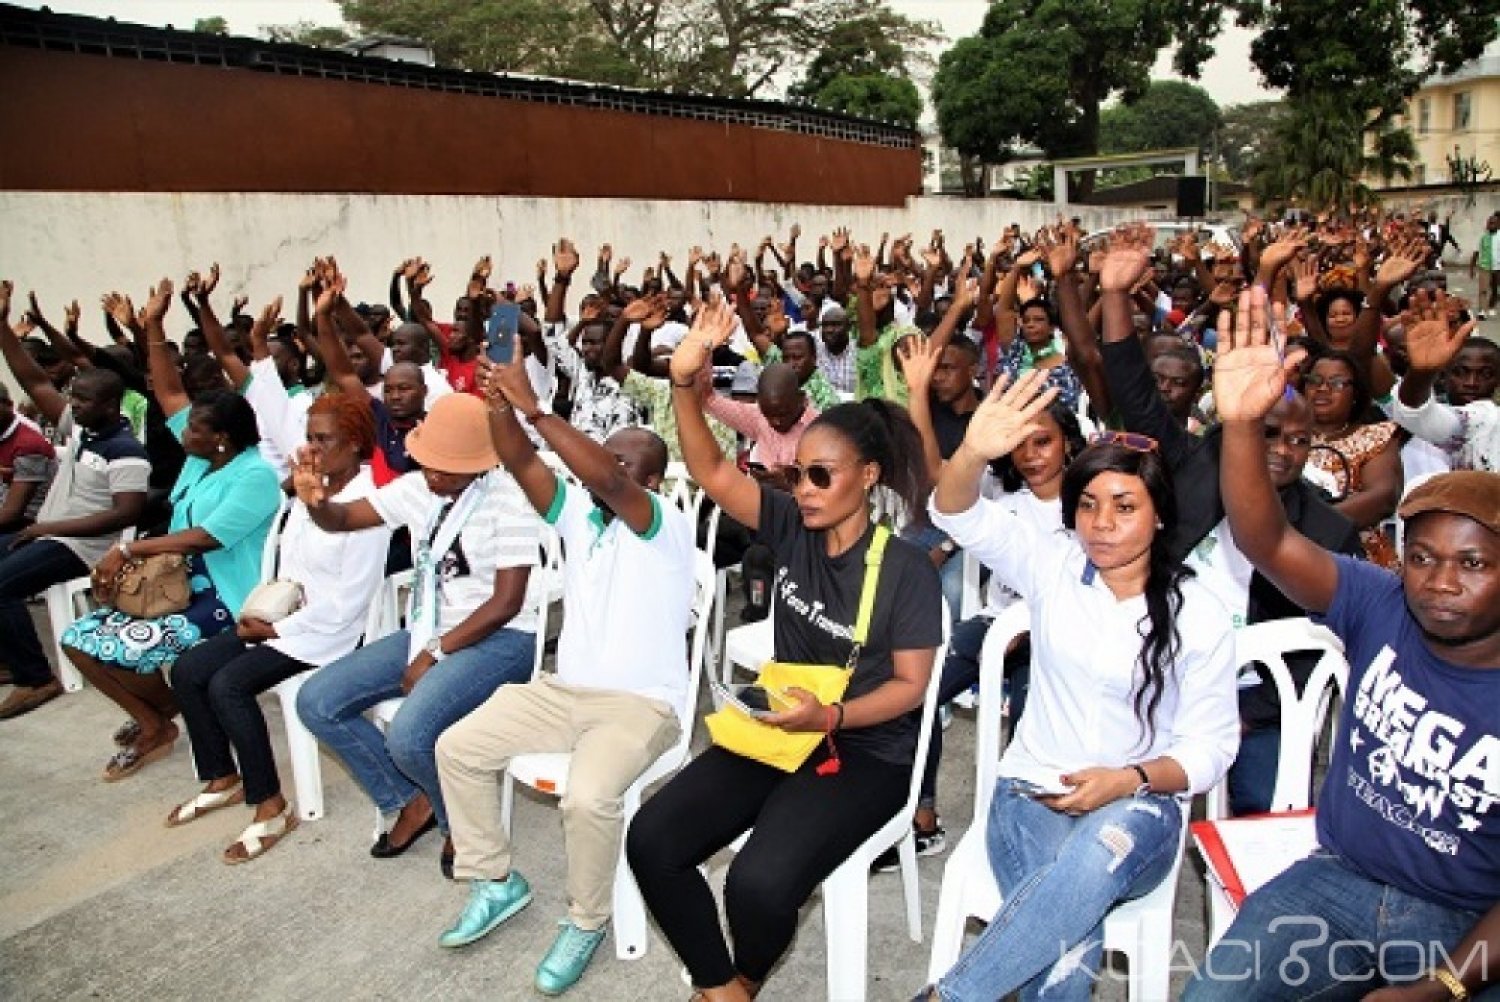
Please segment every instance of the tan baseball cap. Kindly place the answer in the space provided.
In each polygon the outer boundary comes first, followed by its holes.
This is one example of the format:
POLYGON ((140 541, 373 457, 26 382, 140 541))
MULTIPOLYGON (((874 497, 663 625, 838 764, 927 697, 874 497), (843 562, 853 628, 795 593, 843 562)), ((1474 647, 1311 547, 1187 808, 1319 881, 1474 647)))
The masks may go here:
POLYGON ((488 408, 484 401, 468 393, 452 393, 442 397, 434 403, 422 422, 407 435, 406 450, 422 467, 443 473, 460 474, 483 474, 501 463, 490 436, 488 408))
POLYGON ((1473 519, 1491 531, 1500 533, 1500 473, 1477 471, 1456 471, 1435 476, 1414 489, 1401 503, 1397 513, 1405 520, 1429 512, 1443 512, 1460 515, 1473 519))

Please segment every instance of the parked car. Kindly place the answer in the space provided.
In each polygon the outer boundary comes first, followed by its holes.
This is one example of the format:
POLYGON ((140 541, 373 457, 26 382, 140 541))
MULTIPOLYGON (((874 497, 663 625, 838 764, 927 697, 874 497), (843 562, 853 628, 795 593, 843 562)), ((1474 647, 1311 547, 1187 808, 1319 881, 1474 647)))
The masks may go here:
MULTIPOLYGON (((1210 243, 1229 244, 1238 249, 1242 246, 1237 225, 1178 219, 1174 220, 1150 220, 1146 221, 1156 232, 1154 244, 1157 250, 1168 248, 1182 233, 1193 231, 1197 232, 1200 248, 1210 243)), ((1081 243, 1081 250, 1085 255, 1094 250, 1107 238, 1111 230, 1105 229, 1090 233, 1081 243)))

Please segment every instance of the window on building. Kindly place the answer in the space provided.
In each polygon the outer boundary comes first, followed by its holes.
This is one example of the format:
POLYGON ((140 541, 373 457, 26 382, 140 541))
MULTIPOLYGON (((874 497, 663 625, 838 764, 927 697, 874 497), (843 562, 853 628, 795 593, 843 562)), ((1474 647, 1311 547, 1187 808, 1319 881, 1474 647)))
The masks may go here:
POLYGON ((1470 128, 1472 105, 1472 92, 1465 91, 1454 93, 1454 131, 1464 131, 1470 128))
POLYGON ((1429 98, 1421 98, 1418 102, 1418 133, 1424 136, 1430 132, 1431 106, 1431 102, 1429 98))
POLYGON ((1414 171, 1413 182, 1419 186, 1427 183, 1426 170, 1425 164, 1417 164, 1414 171))

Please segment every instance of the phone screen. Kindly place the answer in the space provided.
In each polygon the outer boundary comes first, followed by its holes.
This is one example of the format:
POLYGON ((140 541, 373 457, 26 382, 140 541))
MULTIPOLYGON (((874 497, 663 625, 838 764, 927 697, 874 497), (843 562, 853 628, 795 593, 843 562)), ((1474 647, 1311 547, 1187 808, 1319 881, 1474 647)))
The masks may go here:
POLYGON ((506 364, 512 360, 516 337, 519 327, 520 308, 518 304, 502 302, 495 305, 487 322, 486 353, 490 360, 498 364, 506 364))

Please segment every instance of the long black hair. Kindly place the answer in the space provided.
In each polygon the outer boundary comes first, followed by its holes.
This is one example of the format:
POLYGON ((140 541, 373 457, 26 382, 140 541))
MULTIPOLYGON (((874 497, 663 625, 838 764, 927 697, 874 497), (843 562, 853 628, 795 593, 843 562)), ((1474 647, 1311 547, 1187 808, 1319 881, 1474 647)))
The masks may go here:
POLYGON ((1149 571, 1145 589, 1147 613, 1137 626, 1143 641, 1137 661, 1141 675, 1132 704, 1149 746, 1156 733, 1154 716, 1164 694, 1169 677, 1175 676, 1175 663, 1181 649, 1181 637, 1176 622, 1183 603, 1182 585, 1194 572, 1171 554, 1167 546, 1177 518, 1175 496, 1168 467, 1157 451, 1140 451, 1113 444, 1090 445, 1067 469, 1061 490, 1064 527, 1075 531, 1077 509, 1084 490, 1100 473, 1115 472, 1140 478, 1148 491, 1161 527, 1155 533, 1149 551, 1149 571))
MULTIPOLYGON (((1087 445, 1075 411, 1067 406, 1060 398, 1050 404, 1045 412, 1057 423, 1064 439, 1065 453, 1064 463, 1065 467, 1084 451, 1087 445)), ((1025 480, 1016 466, 1010 452, 991 462, 991 471, 998 477, 1005 493, 1014 493, 1026 486, 1025 480)))
POLYGON ((924 511, 927 494, 930 488, 921 437, 905 408, 877 398, 869 398, 862 401, 839 404, 822 413, 808 428, 824 427, 831 428, 847 439, 863 461, 877 463, 880 468, 879 482, 898 496, 913 515, 924 511))

